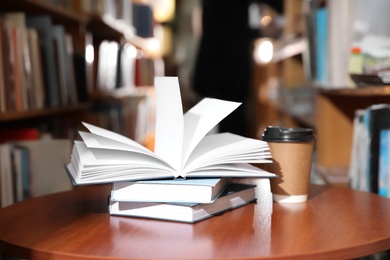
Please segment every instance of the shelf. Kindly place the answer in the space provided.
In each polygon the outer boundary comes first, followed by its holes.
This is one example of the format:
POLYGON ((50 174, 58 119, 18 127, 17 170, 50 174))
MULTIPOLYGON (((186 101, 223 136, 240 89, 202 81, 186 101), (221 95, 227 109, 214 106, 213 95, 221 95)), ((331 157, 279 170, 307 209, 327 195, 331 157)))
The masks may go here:
POLYGON ((303 53, 306 49, 306 43, 304 39, 296 39, 292 41, 287 43, 281 44, 280 45, 276 44, 275 49, 273 56, 272 62, 279 62, 286 59, 290 58, 303 53))
POLYGON ((118 42, 121 42, 122 39, 139 49, 145 50, 148 52, 145 48, 147 45, 147 38, 140 37, 135 34, 134 28, 126 24, 122 21, 117 20, 107 15, 97 15, 93 14, 89 15, 88 22, 86 28, 89 31, 93 33, 93 35, 101 40, 110 40, 118 42))
POLYGON ((318 92, 321 94, 331 96, 347 96, 354 97, 352 96, 361 97, 368 96, 366 97, 379 96, 389 96, 390 94, 390 86, 371 86, 373 87, 355 88, 342 88, 338 89, 334 88, 332 89, 322 88, 318 88, 318 92))
POLYGON ((13 122, 31 119, 40 118, 44 118, 56 116, 63 116, 67 114, 71 114, 89 110, 92 106, 90 103, 85 103, 81 104, 73 105, 72 106, 61 108, 54 108, 35 110, 28 111, 22 112, 9 112, 2 114, 0 114, 0 124, 3 123, 13 122))
POLYGON ((318 94, 316 100, 316 111, 317 149, 317 164, 326 168, 339 168, 348 167, 350 163, 350 158, 352 146, 353 123, 357 110, 364 109, 375 104, 388 103, 390 96, 390 86, 380 86, 376 87, 368 87, 356 89, 318 89, 318 94))
POLYGON ((123 37, 129 41, 135 37, 134 28, 128 25, 122 21, 114 19, 114 18, 108 15, 103 15, 90 14, 88 18, 87 27, 85 27, 95 35, 93 36, 99 37, 103 39, 117 41, 119 42, 123 37))
POLYGON ((80 24, 84 24, 88 21, 84 17, 75 13, 65 10, 53 5, 48 4, 42 1, 34 0, 18 0, 6 1, 2 0, 4 1, 0 1, 0 10, 10 12, 10 11, 19 12, 24 12, 29 14, 27 15, 49 15, 54 23, 63 24, 67 26, 80 26, 80 24))

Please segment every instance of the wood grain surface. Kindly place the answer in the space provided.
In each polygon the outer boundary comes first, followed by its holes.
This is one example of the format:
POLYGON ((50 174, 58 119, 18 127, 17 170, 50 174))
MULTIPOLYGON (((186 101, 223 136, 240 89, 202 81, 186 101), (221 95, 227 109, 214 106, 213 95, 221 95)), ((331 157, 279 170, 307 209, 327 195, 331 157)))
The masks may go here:
POLYGON ((110 216, 107 212, 107 198, 111 186, 100 185, 80 188, 70 191, 31 199, 5 208, 0 211, 0 250, 4 253, 30 259, 212 259, 351 259, 390 249, 390 199, 368 193, 356 191, 341 187, 319 186, 312 186, 308 202, 296 204, 278 204, 262 199, 256 202, 194 224, 190 224, 125 217, 110 216))

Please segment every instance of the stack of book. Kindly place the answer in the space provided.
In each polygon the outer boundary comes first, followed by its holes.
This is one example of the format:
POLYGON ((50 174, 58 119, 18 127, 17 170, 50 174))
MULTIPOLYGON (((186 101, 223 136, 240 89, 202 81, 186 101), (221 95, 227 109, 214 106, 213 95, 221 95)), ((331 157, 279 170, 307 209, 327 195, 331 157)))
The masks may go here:
POLYGON ((236 183, 231 181, 230 178, 210 178, 206 179, 186 179, 127 182, 113 183, 109 205, 109 214, 114 215, 149 218, 173 221, 194 223, 247 204, 256 200, 256 185, 236 183))
MULTIPOLYGON (((232 184, 228 185, 230 178, 243 178, 247 177, 268 178, 277 176, 252 164, 272 163, 268 143, 261 140, 249 138, 230 133, 223 133, 211 134, 210 132, 217 124, 238 107, 241 103, 209 98, 205 98, 183 115, 178 77, 155 77, 156 104, 155 145, 152 151, 129 138, 113 132, 84 122, 83 124, 90 132, 80 132, 82 141, 76 140, 73 146, 71 159, 66 169, 74 185, 82 185, 104 183, 113 183, 113 190, 111 195, 110 214, 135 215, 154 217, 158 213, 158 218, 164 218, 163 212, 168 206, 173 212, 185 208, 192 213, 195 209, 206 210, 211 210, 213 214, 232 207, 236 207, 255 199, 253 195, 247 193, 253 192, 254 187, 232 184), (193 191, 191 198, 188 192, 192 189, 206 188, 210 189, 207 199, 201 197, 206 195, 202 190, 193 191), (171 202, 180 203, 202 203, 198 206, 180 206, 171 202), (241 193, 246 193, 246 198, 241 199, 241 193), (141 203, 161 203, 157 204, 139 204, 141 203), (238 202, 231 203, 232 198, 238 202), (187 191, 185 196, 180 193, 187 191), (205 204, 209 204, 207 209, 205 204)), ((200 213, 195 219, 203 219, 208 213, 200 213)), ((165 217, 171 219, 176 213, 165 217)), ((194 218, 187 217, 192 222, 194 218)))

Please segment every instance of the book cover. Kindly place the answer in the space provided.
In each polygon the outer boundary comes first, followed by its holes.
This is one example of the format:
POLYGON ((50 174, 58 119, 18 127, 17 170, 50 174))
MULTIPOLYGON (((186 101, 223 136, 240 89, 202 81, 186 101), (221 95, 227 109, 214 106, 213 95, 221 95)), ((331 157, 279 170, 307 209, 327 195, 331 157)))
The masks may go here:
POLYGON ((275 173, 270 173, 252 165, 260 163, 271 163, 271 155, 267 141, 249 138, 230 133, 208 134, 216 125, 240 105, 240 103, 212 98, 205 98, 183 115, 178 77, 155 77, 156 103, 155 144, 153 152, 131 139, 120 134, 86 123, 82 123, 91 132, 79 132, 83 141, 75 141, 72 150, 72 155, 66 169, 75 185, 124 181, 170 178, 241 177, 275 177, 275 173))
POLYGON ((380 135, 381 131, 386 129, 390 129, 390 105, 386 104, 378 104, 370 107, 370 133, 369 162, 370 164, 368 169, 369 187, 371 192, 378 193, 379 177, 380 148, 380 135))
POLYGON ((4 96, 4 105, 1 106, 4 107, 4 112, 8 112, 15 111, 15 101, 13 81, 13 77, 14 73, 12 68, 11 59, 11 49, 9 37, 8 32, 5 25, 4 17, 0 17, 0 30, 1 52, 1 58, 0 62, 3 76, 2 75, 2 79, 4 86, 3 90, 4 96))
POLYGON ((322 85, 326 85, 327 81, 327 73, 328 73, 327 69, 328 39, 328 9, 325 7, 321 7, 316 10, 316 21, 315 25, 316 29, 316 44, 315 48, 316 52, 316 60, 315 58, 316 66, 316 70, 315 74, 317 78, 318 84, 322 85))
POLYGON ((75 66, 73 58, 74 57, 73 38, 71 34, 67 34, 65 35, 66 47, 66 74, 69 97, 69 102, 72 104, 76 104, 78 103, 78 99, 77 86, 75 72, 75 66))
POLYGON ((0 205, 1 207, 5 207, 10 205, 15 202, 14 198, 14 194, 13 183, 11 154, 12 152, 12 145, 8 143, 2 143, 0 146, 0 200, 1 198, 0 205))
POLYGON ((38 34, 36 30, 28 27, 27 31, 27 35, 28 43, 30 51, 31 71, 31 109, 40 109, 44 108, 45 95, 44 84, 43 73, 42 69, 43 69, 42 65, 41 54, 39 47, 39 39, 38 34))
POLYGON ((110 92, 116 88, 117 78, 118 60, 118 56, 119 44, 115 42, 105 40, 99 45, 99 49, 97 71, 98 69, 96 83, 97 89, 103 92, 110 92))
POLYGON ((366 112, 363 108, 359 110, 355 111, 355 114, 353 122, 353 131, 351 153, 349 171, 348 175, 349 177, 349 186, 354 189, 365 190, 363 187, 366 183, 363 179, 366 175, 368 150, 369 146, 368 130, 366 129, 364 121, 366 112))
POLYGON ((14 142, 18 147, 23 148, 28 155, 29 169, 28 182, 29 196, 34 197, 57 192, 66 191, 72 189, 72 185, 63 167, 70 155, 71 149, 71 141, 66 139, 40 139, 42 140, 14 142))
POLYGON ((2 31, 4 30, 4 24, 3 17, 0 17, 0 113, 2 113, 6 112, 7 108, 6 99, 6 81, 4 75, 4 69, 3 60, 4 60, 3 56, 8 54, 6 53, 4 53, 3 42, 3 35, 2 31))
POLYGON ((201 178, 197 179, 170 179, 132 182, 117 182, 112 184, 111 200, 115 201, 160 202, 180 202, 191 203, 195 202, 200 203, 212 203, 217 197, 227 186, 230 182, 230 178, 201 178))
POLYGON ((350 0, 343 1, 327 1, 328 24, 327 29, 327 50, 326 55, 327 63, 326 61, 327 71, 327 82, 326 86, 329 88, 338 88, 348 86, 349 77, 348 66, 350 55, 350 50, 352 42, 352 32, 354 28, 354 12, 350 10, 354 10, 356 1, 350 0))
POLYGON ((40 133, 38 129, 34 128, 10 128, 6 129, 0 129, 0 143, 16 141, 29 140, 36 140, 40 138, 40 133))
POLYGON ((67 57, 66 59, 67 53, 66 45, 65 30, 62 25, 52 25, 52 32, 54 44, 54 53, 56 69, 58 77, 58 84, 60 97, 60 101, 61 105, 65 105, 69 104, 69 92, 70 88, 69 84, 69 80, 67 72, 67 57))
POLYGON ((31 64, 30 60, 26 29, 26 18, 24 13, 19 12, 4 13, 4 20, 10 43, 10 58, 12 66, 15 101, 15 107, 17 111, 24 111, 29 109, 30 99, 30 92, 31 64))
POLYGON ((27 17, 26 22, 28 28, 33 28, 37 30, 39 37, 40 50, 42 58, 43 71, 45 88, 45 106, 50 107, 58 107, 60 104, 60 96, 58 84, 58 74, 56 68, 55 54, 54 47, 54 39, 52 31, 53 27, 50 16, 41 16, 27 17))
POLYGON ((389 162, 390 156, 390 129, 384 129, 380 131, 380 135, 379 168, 379 184, 378 191, 379 195, 383 196, 388 197, 390 196, 389 193, 390 181, 389 183, 390 166, 389 162))
POLYGON ((72 58, 73 60, 74 67, 75 77, 77 88, 77 94, 78 102, 86 102, 88 99, 88 91, 87 87, 89 83, 87 69, 86 71, 87 64, 86 60, 84 56, 77 53, 74 53, 72 58))
POLYGON ((150 218, 164 220, 193 223, 200 221, 247 204, 256 200, 256 186, 248 184, 231 183, 217 199, 212 203, 204 204, 200 203, 164 203, 142 202, 119 202, 110 200, 109 205, 109 213, 112 215, 128 216, 135 217, 150 218))
POLYGON ((141 3, 134 3, 133 1, 132 6, 132 23, 135 29, 135 32, 137 36, 148 38, 153 36, 153 22, 154 20, 153 15, 153 11, 150 5, 145 4, 141 3))

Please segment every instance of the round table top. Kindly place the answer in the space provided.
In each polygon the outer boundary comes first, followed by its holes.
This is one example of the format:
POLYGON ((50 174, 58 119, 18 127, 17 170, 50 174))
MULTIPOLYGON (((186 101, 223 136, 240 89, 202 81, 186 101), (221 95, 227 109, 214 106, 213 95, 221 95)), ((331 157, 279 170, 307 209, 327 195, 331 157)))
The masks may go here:
POLYGON ((355 258, 383 251, 390 248, 390 199, 373 194, 340 187, 320 186, 311 186, 309 199, 306 203, 288 204, 279 204, 260 199, 256 202, 193 224, 127 217, 111 216, 107 213, 107 197, 111 188, 108 184, 82 187, 70 191, 34 198, 3 208, 0 212, 0 250, 5 253, 25 258, 40 259, 105 259, 217 259, 329 259, 333 258, 344 259, 355 258))

